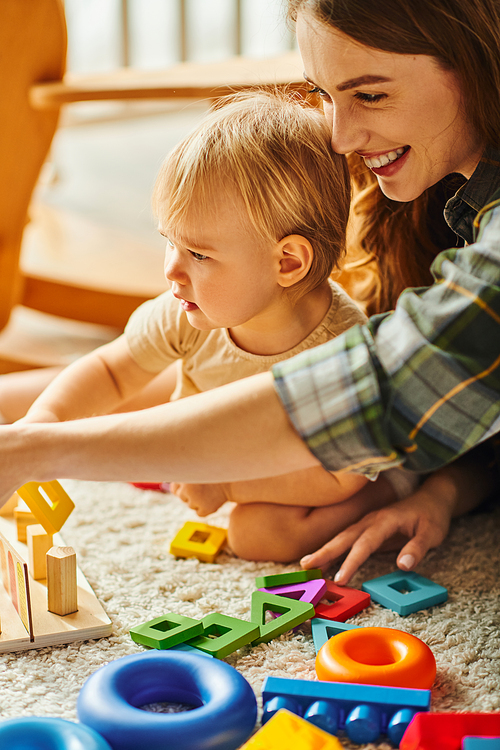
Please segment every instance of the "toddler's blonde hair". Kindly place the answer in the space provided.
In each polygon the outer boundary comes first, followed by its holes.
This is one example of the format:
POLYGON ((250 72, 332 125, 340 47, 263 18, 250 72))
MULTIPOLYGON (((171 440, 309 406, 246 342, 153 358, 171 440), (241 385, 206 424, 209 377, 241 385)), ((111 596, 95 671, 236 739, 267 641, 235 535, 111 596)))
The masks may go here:
POLYGON ((235 94, 219 100, 197 128, 174 148, 165 161, 158 176, 153 195, 153 209, 166 232, 185 227, 193 198, 204 211, 213 207, 214 196, 220 196, 222 189, 229 195, 236 190, 242 198, 250 220, 259 236, 274 243, 289 235, 298 234, 311 241, 314 256, 311 268, 305 278, 292 288, 302 295, 321 284, 338 265, 345 249, 345 238, 351 195, 350 178, 346 159, 332 151, 328 126, 322 112, 294 96, 278 91, 260 91, 235 94))

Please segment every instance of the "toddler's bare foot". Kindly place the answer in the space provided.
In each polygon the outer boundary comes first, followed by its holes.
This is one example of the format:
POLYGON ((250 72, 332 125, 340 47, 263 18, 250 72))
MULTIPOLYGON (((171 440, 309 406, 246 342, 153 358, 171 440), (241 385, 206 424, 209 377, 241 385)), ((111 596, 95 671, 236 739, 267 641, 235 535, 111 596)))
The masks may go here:
POLYGON ((175 494, 201 517, 207 516, 219 509, 229 498, 225 484, 190 484, 170 483, 170 491, 175 494))

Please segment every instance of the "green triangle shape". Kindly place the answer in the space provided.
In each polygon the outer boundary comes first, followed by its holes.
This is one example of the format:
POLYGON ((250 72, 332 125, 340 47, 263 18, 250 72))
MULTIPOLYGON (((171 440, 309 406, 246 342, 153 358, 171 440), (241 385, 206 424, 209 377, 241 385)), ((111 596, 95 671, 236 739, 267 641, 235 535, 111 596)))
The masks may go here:
POLYGON ((260 635, 256 640, 252 641, 253 645, 268 641, 290 630, 315 615, 315 610, 312 604, 260 591, 254 591, 251 600, 251 621, 259 625, 260 635), (267 610, 280 614, 277 618, 268 623, 264 622, 267 610))

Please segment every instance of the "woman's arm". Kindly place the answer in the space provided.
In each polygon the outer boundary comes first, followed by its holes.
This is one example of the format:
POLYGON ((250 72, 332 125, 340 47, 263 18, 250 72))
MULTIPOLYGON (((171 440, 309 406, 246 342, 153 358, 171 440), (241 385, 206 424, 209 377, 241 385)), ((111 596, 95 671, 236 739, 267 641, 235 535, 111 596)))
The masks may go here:
POLYGON ((171 481, 201 483, 254 479, 318 465, 317 461, 295 432, 275 391, 271 373, 264 373, 179 401, 136 412, 97 417, 53 424, 28 424, 20 422, 0 428, 0 452, 2 469, 0 476, 0 503, 5 502, 12 492, 27 481, 47 481, 57 478, 70 478, 109 481, 171 481))

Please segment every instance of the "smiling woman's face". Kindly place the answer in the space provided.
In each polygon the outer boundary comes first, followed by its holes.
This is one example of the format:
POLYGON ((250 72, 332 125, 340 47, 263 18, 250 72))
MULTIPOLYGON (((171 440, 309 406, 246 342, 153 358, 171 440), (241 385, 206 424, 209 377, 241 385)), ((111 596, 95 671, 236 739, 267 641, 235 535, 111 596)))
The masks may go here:
POLYGON ((296 25, 298 41, 306 77, 319 92, 323 100, 325 114, 332 130, 332 147, 338 153, 357 152, 376 176, 383 193, 393 200, 405 202, 415 199, 429 187, 450 173, 457 172, 469 178, 477 165, 484 146, 478 141, 466 119, 461 104, 461 91, 454 72, 441 68, 434 58, 424 55, 407 55, 385 52, 362 45, 346 35, 319 21, 308 12, 299 12, 296 25))

